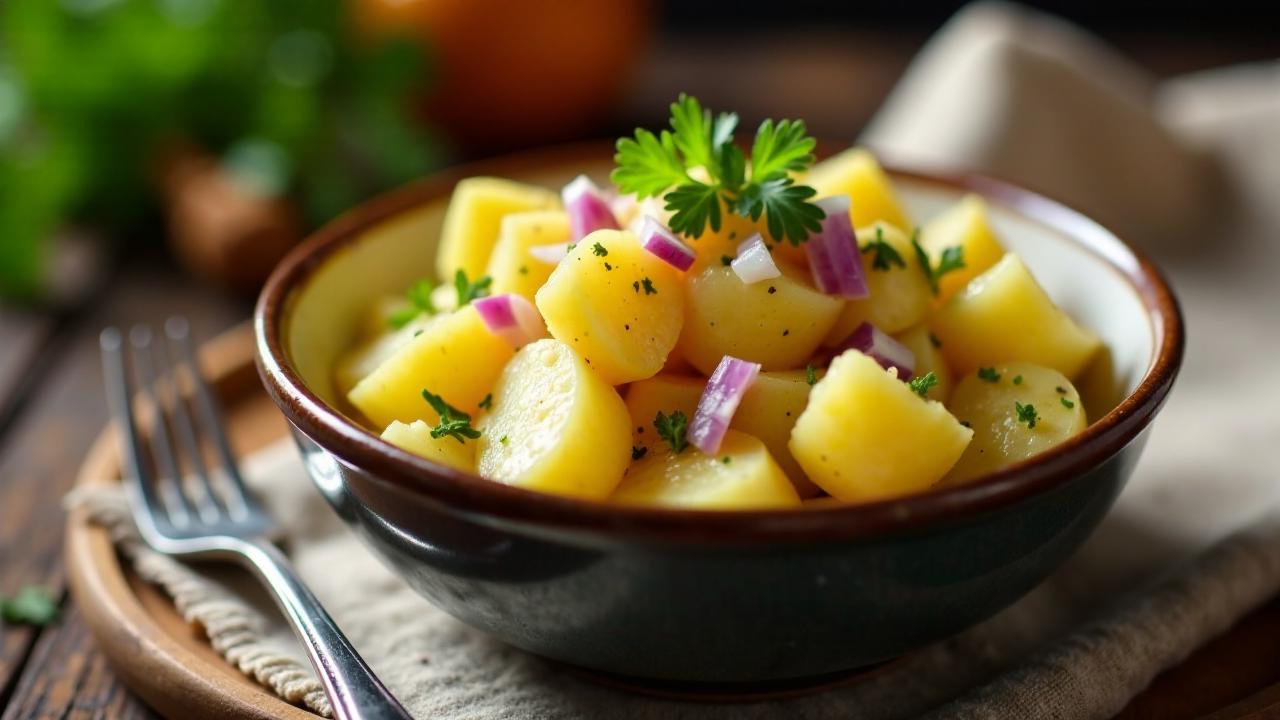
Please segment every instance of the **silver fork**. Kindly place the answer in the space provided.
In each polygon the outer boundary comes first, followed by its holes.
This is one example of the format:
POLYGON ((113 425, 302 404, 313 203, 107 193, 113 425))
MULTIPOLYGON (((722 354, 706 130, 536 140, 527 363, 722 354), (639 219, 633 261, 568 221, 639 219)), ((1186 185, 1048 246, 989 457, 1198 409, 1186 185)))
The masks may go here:
POLYGON ((246 488, 227 439, 215 398, 200 374, 186 320, 172 317, 164 324, 166 341, 157 341, 148 327, 136 326, 129 332, 132 362, 127 361, 123 335, 117 328, 105 328, 100 337, 107 396, 123 439, 125 464, 124 484, 138 529, 145 542, 158 552, 185 559, 236 561, 252 570, 269 589, 303 645, 327 693, 335 716, 341 720, 407 719, 411 717, 380 682, 270 539, 276 524, 246 488), (135 386, 130 364, 149 393, 152 412, 149 442, 144 442, 134 404, 135 386), (213 449, 223 472, 214 474, 204 459, 202 439, 213 449), (178 383, 178 370, 184 366, 192 391, 189 398, 178 383), (182 473, 181 457, 185 457, 191 473, 182 473))

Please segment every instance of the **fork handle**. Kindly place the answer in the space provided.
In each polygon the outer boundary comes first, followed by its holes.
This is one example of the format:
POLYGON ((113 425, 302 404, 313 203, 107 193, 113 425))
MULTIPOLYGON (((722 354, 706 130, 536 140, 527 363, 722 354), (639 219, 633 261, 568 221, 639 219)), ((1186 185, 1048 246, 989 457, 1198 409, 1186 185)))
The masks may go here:
POLYGON ((305 647, 311 662, 329 698, 335 718, 339 720, 412 720, 410 715, 374 674, 317 599, 301 580, 283 554, 270 542, 263 540, 247 540, 236 549, 237 553, 264 582, 305 647))

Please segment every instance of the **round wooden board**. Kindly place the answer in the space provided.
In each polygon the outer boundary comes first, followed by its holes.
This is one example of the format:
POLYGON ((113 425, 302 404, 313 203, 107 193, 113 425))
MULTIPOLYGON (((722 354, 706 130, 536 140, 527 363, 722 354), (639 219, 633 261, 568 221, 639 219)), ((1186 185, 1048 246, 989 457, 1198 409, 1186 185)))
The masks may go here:
MULTIPOLYGON (((106 530, 90 523, 82 510, 68 516, 65 549, 70 586, 86 623, 121 680, 159 713, 168 718, 186 720, 227 720, 283 718, 290 720, 315 720, 319 716, 281 700, 230 665, 212 649, 205 637, 178 614, 170 599, 159 589, 142 581, 121 561, 106 530)), ((233 446, 240 458, 282 437, 287 431, 285 422, 262 388, 253 363, 254 349, 251 325, 246 323, 209 342, 201 349, 201 364, 222 402, 233 446)), ((77 474, 77 488, 119 483, 120 459, 116 433, 108 427, 96 440, 77 474)))

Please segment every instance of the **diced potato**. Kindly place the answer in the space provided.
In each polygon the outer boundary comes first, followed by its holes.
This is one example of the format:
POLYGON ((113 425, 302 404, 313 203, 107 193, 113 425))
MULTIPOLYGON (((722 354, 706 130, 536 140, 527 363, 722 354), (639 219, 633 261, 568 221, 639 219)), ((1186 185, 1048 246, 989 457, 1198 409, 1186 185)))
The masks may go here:
POLYGON ((555 265, 539 260, 528 253, 531 247, 552 245, 570 242, 570 226, 567 214, 559 210, 512 213, 502 219, 498 241, 489 259, 486 273, 492 280, 492 294, 516 293, 532 301, 537 291, 551 275, 555 265))
POLYGON ((469 305, 456 312, 437 316, 428 325, 353 387, 347 396, 352 405, 376 426, 384 427, 394 421, 409 423, 415 420, 425 420, 434 424, 439 418, 420 394, 424 388, 436 393, 452 406, 473 415, 514 352, 508 342, 490 332, 474 307, 469 305))
POLYGON ((726 354, 762 364, 764 371, 802 368, 834 324, 844 304, 842 299, 821 293, 810 284, 805 273, 780 262, 781 277, 746 285, 729 267, 711 266, 689 280, 684 327, 678 349, 692 365, 708 376, 726 354))
POLYGON ((811 480, 832 496, 851 502, 881 500, 923 491, 941 479, 962 455, 973 434, 939 403, 918 396, 892 372, 884 369, 873 359, 855 350, 848 350, 833 360, 826 375, 813 386, 808 405, 791 433, 790 449, 811 480))
POLYGON ((419 419, 410 424, 393 421, 381 434, 382 439, 400 448, 446 466, 467 472, 475 472, 475 442, 468 440, 460 442, 453 437, 432 438, 431 433, 432 427, 419 419))
POLYGON ((1056 370, 1029 363, 1009 363, 993 366, 998 379, 992 380, 971 374, 959 381, 949 407, 955 416, 972 427, 975 438, 945 480, 947 485, 967 482, 1025 459, 1057 445, 1086 427, 1085 409, 1076 390, 1067 378, 1056 370), (1017 410, 1019 403, 1024 408, 1022 420, 1017 410))
POLYGON ((921 322, 930 310, 933 300, 929 283, 907 235, 893 226, 881 222, 858 230, 857 235, 862 252, 862 266, 870 293, 868 298, 848 301, 839 319, 828 334, 824 342, 828 346, 840 345, 862 322, 870 322, 885 333, 894 334, 921 322), (891 260, 888 251, 882 254, 882 268, 875 268, 877 253, 867 250, 881 240, 896 253, 902 265, 891 260))
POLYGON ((365 342, 345 352, 336 363, 334 377, 336 390, 344 395, 418 334, 424 331, 427 326, 436 318, 423 313, 398 330, 386 331, 379 336, 365 342))
POLYGON ((922 324, 913 327, 895 336, 897 340, 911 350, 915 357, 914 376, 921 377, 932 371, 938 381, 926 394, 931 399, 945 403, 950 396, 954 380, 945 358, 939 348, 940 341, 931 332, 926 325, 922 324))
POLYGON ((986 202, 978 195, 968 195, 953 206, 925 224, 921 229, 920 242, 928 254, 934 267, 938 265, 944 250, 953 247, 963 247, 964 268, 944 274, 939 280, 939 302, 945 301, 971 280, 997 263, 1005 253, 991 226, 986 202))
POLYGON ((1095 334, 1080 326, 1056 306, 1016 255, 1008 254, 994 266, 980 275, 948 301, 936 314, 932 323, 934 331, 943 343, 942 352, 957 375, 967 375, 979 367, 1019 361, 1031 362, 1053 368, 1073 379, 1088 362, 1102 344, 1095 334))
POLYGON ((359 331, 360 338, 367 341, 379 338, 395 329, 391 324, 391 318, 398 313, 408 311, 411 306, 407 297, 402 293, 394 295, 384 295, 373 302, 363 317, 359 331))
POLYGON ((615 390, 566 344, 551 338, 533 342, 520 350, 503 371, 493 393, 492 409, 484 421, 481 438, 477 442, 478 471, 482 476, 506 484, 544 492, 591 499, 604 499, 617 487, 631 459, 631 425, 626 406, 615 390))
POLYGON ((626 403, 631 421, 634 445, 648 447, 663 446, 663 441, 657 435, 653 423, 658 412, 670 415, 676 411, 681 411, 691 420, 706 384, 706 379, 664 373, 629 384, 626 393, 626 403))
POLYGON ((731 427, 759 438, 796 488, 800 497, 811 497, 820 493, 820 489, 809 480, 788 447, 792 429, 807 405, 810 390, 805 371, 761 372, 741 400, 731 422, 731 427))
POLYGON ((871 153, 861 148, 851 148, 814 165, 803 181, 815 189, 819 198, 837 195, 848 195, 852 201, 850 211, 853 227, 863 227, 878 221, 884 221, 906 232, 910 232, 914 225, 897 198, 889 178, 871 153))
POLYGON ((683 322, 684 288, 679 271, 642 248, 632 232, 600 229, 577 243, 536 294, 536 303, 552 336, 574 348, 601 377, 615 385, 650 377, 660 372, 677 340, 683 322))
POLYGON ((491 253, 498 238, 502 217, 512 213, 556 208, 560 205, 558 194, 548 189, 491 177, 473 177, 462 180, 456 185, 444 219, 437 259, 437 271, 442 281, 451 282, 458 268, 464 270, 469 278, 474 279, 484 274, 491 253))
POLYGON ((707 456, 691 446, 676 456, 668 451, 652 451, 633 465, 611 499, 619 504, 729 510, 797 507, 801 498, 760 439, 729 429, 716 456, 707 456))
POLYGON ((757 222, 733 213, 727 213, 722 216, 721 230, 714 232, 709 228, 698 238, 681 238, 697 252, 697 256, 693 264, 686 272, 689 277, 695 276, 708 267, 724 266, 724 258, 734 258, 739 244, 756 232, 760 232, 767 242, 771 243, 764 218, 757 222))

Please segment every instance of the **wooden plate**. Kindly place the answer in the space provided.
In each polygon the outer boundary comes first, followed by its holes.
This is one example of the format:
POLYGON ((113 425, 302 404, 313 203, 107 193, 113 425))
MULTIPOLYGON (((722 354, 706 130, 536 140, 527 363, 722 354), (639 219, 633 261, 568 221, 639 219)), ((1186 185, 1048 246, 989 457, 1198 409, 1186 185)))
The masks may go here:
MULTIPOLYGON (((285 702, 247 677, 217 654, 200 631, 184 621, 163 591, 139 579, 118 557, 107 531, 90 523, 84 511, 73 512, 68 519, 65 552, 71 590, 93 635, 122 681, 158 712, 169 718, 189 720, 227 720, 283 718, 290 720, 314 720, 320 716, 285 702)), ((222 402, 233 446, 240 457, 281 438, 287 431, 285 422, 262 388, 253 364, 253 336, 247 323, 216 338, 201 349, 201 364, 222 402)), ((98 437, 78 473, 76 487, 100 486, 118 482, 120 459, 116 435, 109 427, 98 437)))

